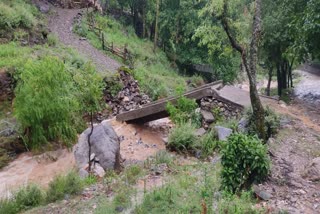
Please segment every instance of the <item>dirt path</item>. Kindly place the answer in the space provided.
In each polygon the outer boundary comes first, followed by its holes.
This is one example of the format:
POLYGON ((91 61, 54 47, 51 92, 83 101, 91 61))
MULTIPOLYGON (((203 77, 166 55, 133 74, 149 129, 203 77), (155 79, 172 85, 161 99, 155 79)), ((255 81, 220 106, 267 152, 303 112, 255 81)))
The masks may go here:
POLYGON ((75 49, 82 55, 92 61, 97 68, 101 72, 115 72, 121 65, 120 63, 113 59, 108 56, 91 45, 88 41, 84 40, 80 40, 80 37, 74 34, 72 31, 74 17, 82 10, 78 9, 68 9, 56 8, 52 6, 52 14, 49 18, 49 28, 51 32, 57 35, 59 39, 62 43, 75 49))

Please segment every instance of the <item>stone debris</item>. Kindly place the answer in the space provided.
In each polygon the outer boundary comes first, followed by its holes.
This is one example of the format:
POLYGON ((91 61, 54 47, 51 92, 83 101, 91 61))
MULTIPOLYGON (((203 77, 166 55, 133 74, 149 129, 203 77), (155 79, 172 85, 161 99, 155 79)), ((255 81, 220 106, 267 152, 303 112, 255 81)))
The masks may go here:
MULTIPOLYGON (((139 86, 138 81, 135 80, 129 72, 119 69, 119 76, 115 77, 114 81, 118 81, 120 83, 121 89, 114 97, 111 93, 112 89, 110 89, 107 83, 107 87, 104 93, 105 100, 111 111, 112 116, 128 111, 136 109, 141 108, 142 105, 149 103, 152 101, 149 96, 141 92, 139 86)), ((105 81, 108 82, 107 78, 105 81)))
POLYGON ((200 111, 203 118, 202 122, 202 126, 206 129, 208 129, 211 124, 218 121, 220 117, 223 117, 227 119, 237 118, 241 115, 242 109, 238 108, 231 104, 223 102, 213 97, 205 97, 200 100, 200 111), (215 110, 217 115, 213 114, 213 110, 214 112, 215 110))

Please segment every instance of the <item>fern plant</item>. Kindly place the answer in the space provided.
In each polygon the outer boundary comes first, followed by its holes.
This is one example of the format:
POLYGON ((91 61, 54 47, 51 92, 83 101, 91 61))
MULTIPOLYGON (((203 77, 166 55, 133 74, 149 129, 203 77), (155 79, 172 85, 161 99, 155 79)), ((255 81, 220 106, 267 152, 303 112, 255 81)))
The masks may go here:
POLYGON ((28 61, 25 66, 20 76, 20 81, 16 89, 16 98, 14 104, 14 112, 17 119, 21 124, 23 132, 23 139, 27 146, 32 148, 40 146, 49 141, 60 141, 69 146, 76 138, 76 120, 79 115, 81 108, 79 101, 74 92, 76 89, 70 73, 66 72, 63 62, 56 58, 52 57, 47 57, 38 61, 28 61))

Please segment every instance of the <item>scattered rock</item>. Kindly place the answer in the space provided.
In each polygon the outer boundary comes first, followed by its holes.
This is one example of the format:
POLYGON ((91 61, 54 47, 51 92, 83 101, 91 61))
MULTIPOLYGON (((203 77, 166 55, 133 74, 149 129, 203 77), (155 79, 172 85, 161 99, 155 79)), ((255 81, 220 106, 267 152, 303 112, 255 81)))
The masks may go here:
POLYGON ((201 109, 201 114, 203 118, 206 123, 213 123, 215 119, 213 115, 210 111, 202 110, 201 109))
POLYGON ((242 117, 238 123, 238 129, 239 131, 244 133, 247 132, 248 120, 244 117, 242 117))
POLYGON ((138 81, 136 81, 130 73, 124 69, 119 69, 119 77, 115 77, 111 80, 107 78, 105 80, 107 86, 104 91, 104 96, 105 100, 112 112, 112 117, 120 113, 140 108, 143 105, 151 102, 151 99, 146 94, 142 93, 139 87, 138 81), (121 86, 120 90, 115 94, 110 93, 115 90, 110 85, 119 83, 117 87, 121 86), (111 84, 107 84, 111 81, 113 83, 111 84))
POLYGON ((228 140, 227 139, 232 133, 232 129, 227 128, 219 126, 215 126, 215 130, 217 131, 218 135, 218 139, 222 141, 228 140))
POLYGON ((320 181, 320 157, 313 159, 310 164, 307 168, 305 172, 304 177, 309 180, 315 182, 320 181))
POLYGON ((105 171, 101 166, 99 163, 95 163, 97 164, 94 164, 93 168, 92 172, 93 170, 94 175, 99 176, 97 177, 103 178, 105 175, 105 171))
POLYGON ((263 200, 268 201, 272 196, 271 194, 263 190, 258 186, 257 185, 253 185, 253 188, 254 192, 258 198, 262 199, 263 200))
MULTIPOLYGON (((94 126, 93 133, 91 137, 91 152, 95 154, 95 158, 98 158, 99 163, 104 170, 112 169, 116 169, 120 167, 120 148, 119 139, 115 132, 111 126, 107 121, 103 121, 103 122, 99 124, 94 126)), ((87 139, 88 135, 91 131, 91 128, 86 129, 80 136, 78 142, 74 148, 74 153, 77 165, 80 171, 79 173, 83 176, 86 174, 80 169, 85 169, 88 164, 88 151, 89 151, 87 139)))
POLYGON ((39 9, 41 13, 47 14, 50 10, 50 9, 49 5, 43 4, 40 6, 39 5, 39 9))
POLYGON ((195 135, 199 137, 203 136, 206 132, 207 131, 203 128, 199 128, 201 129, 197 129, 195 132, 195 135))

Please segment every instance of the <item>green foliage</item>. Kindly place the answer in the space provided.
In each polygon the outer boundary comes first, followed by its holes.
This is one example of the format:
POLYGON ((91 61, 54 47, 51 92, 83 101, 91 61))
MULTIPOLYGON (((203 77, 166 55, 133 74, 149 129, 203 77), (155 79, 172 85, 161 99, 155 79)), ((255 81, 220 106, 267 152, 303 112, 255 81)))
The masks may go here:
MULTIPOLYGON (((267 138, 269 138, 277 134, 280 126, 280 118, 273 110, 268 107, 265 110, 265 127, 267 135, 267 138)), ((246 117, 248 120, 248 133, 254 135, 258 132, 257 131, 255 127, 255 118, 251 109, 250 108, 247 112, 246 110, 246 117)))
POLYGON ((58 42, 58 39, 56 35, 50 33, 47 37, 47 42, 49 46, 56 46, 58 42))
POLYGON ((14 28, 29 28, 29 29, 35 26, 36 26, 37 22, 36 17, 37 14, 35 8, 29 4, 22 0, 17 0, 13 1, 7 0, 3 0, 0 4, 0 35, 5 33, 6 32, 2 30, 10 30, 14 28))
POLYGON ((200 75, 195 75, 190 78, 191 84, 193 87, 199 87, 205 84, 204 80, 203 79, 200 75))
POLYGON ((123 89, 124 86, 121 81, 118 75, 109 75, 104 78, 104 82, 106 83, 106 91, 108 91, 113 97, 117 96, 119 92, 123 89))
POLYGON ((184 123, 186 124, 182 124, 178 125, 170 131, 169 139, 167 147, 172 150, 174 150, 180 152, 188 152, 194 149, 195 144, 197 139, 195 135, 195 130, 193 126, 189 123, 184 123))
POLYGON ((212 131, 211 131, 207 133, 200 138, 197 144, 197 147, 199 147, 201 151, 201 157, 204 158, 209 157, 207 156, 213 155, 214 150, 215 150, 218 148, 219 144, 217 140, 214 132, 212 131))
POLYGON ((54 180, 49 183, 49 188, 47 191, 46 197, 46 201, 50 203, 64 198, 66 194, 67 195, 73 195, 77 194, 81 192, 83 188, 83 184, 80 178, 76 172, 72 171, 65 176, 58 176, 54 178, 54 180))
POLYGON ((0 213, 3 214, 17 214, 19 211, 19 209, 17 205, 14 200, 7 199, 4 199, 0 200, 0 213))
MULTIPOLYGON (((1 169, 7 165, 10 161, 10 157, 8 156, 7 151, 1 148, 0 149, 0 169, 1 169)), ((0 140, 2 140, 2 137, 0 137, 0 140)))
POLYGON ((28 47, 21 47, 19 46, 15 43, 11 42, 11 43, 4 44, 0 44, 0 68, 12 68, 10 67, 20 68, 22 67, 28 58, 30 58, 31 49, 28 47))
MULTIPOLYGON (((104 34, 107 35, 106 39, 109 44, 113 43, 115 47, 121 48, 127 45, 128 50, 134 57, 134 66, 133 75, 135 79, 139 81, 140 88, 154 100, 172 95, 174 95, 174 89, 180 85, 186 86, 185 78, 181 77, 175 69, 173 69, 164 52, 159 49, 155 52, 153 50, 153 43, 139 38, 132 29, 132 27, 123 25, 112 17, 96 15, 97 25, 98 26, 103 29, 104 34)), ((90 31, 84 33, 92 45, 99 49, 102 49, 100 40, 96 34, 90 31)), ((108 52, 105 53, 108 54, 112 57, 116 57, 108 52)), ((86 25, 81 23, 81 29, 85 29, 82 25, 86 25)), ((82 23, 86 22, 83 18, 82 23)))
POLYGON ((172 165, 173 161, 173 157, 165 150, 160 150, 162 151, 157 152, 155 156, 155 164, 164 164, 164 163, 168 165, 168 166, 172 165))
POLYGON ((198 105, 197 104, 195 100, 190 99, 183 96, 182 96, 177 99, 176 105, 169 102, 167 103, 166 108, 170 116, 170 119, 176 124, 182 124, 186 123, 190 121, 197 125, 198 125, 197 116, 196 109, 198 105))
POLYGON ((216 213, 223 213, 242 214, 244 213, 249 214, 259 214, 266 213, 266 211, 261 208, 259 209, 253 207, 252 204, 256 202, 255 201, 252 196, 253 194, 250 192, 246 192, 242 191, 239 197, 238 195, 226 194, 226 195, 223 199, 219 201, 218 206, 218 212, 216 213))
POLYGON ((0 202, 0 213, 7 214, 15 214, 21 212, 21 211, 29 209, 33 207, 39 206, 44 200, 44 194, 41 189, 37 186, 32 184, 29 185, 20 189, 16 192, 14 193, 12 198, 8 199, 1 199, 0 202))
POLYGON ((128 184, 135 184, 140 176, 142 172, 142 168, 138 165, 133 165, 131 166, 127 168, 126 167, 125 174, 125 179, 128 184))
POLYGON ((228 138, 228 142, 223 146, 221 152, 222 156, 221 161, 222 167, 222 188, 228 192, 236 192, 248 187, 254 182, 259 182, 265 179, 268 174, 270 166, 270 162, 269 158, 267 154, 267 147, 263 145, 261 141, 255 137, 251 136, 247 136, 242 134, 233 134, 228 138))
POLYGON ((26 64, 20 77, 21 79, 16 89, 16 97, 14 105, 15 113, 17 119, 21 124, 22 128, 24 131, 24 140, 27 145, 33 148, 53 140, 59 140, 70 146, 72 142, 76 139, 76 128, 74 123, 75 113, 79 111, 79 103, 73 92, 75 89, 71 75, 65 71, 64 64, 56 58, 52 57, 47 57, 39 61, 28 61, 26 64))
POLYGON ((21 189, 14 195, 15 201, 19 210, 26 210, 39 205, 43 202, 44 198, 44 195, 42 191, 38 186, 34 185, 29 185, 21 189))

